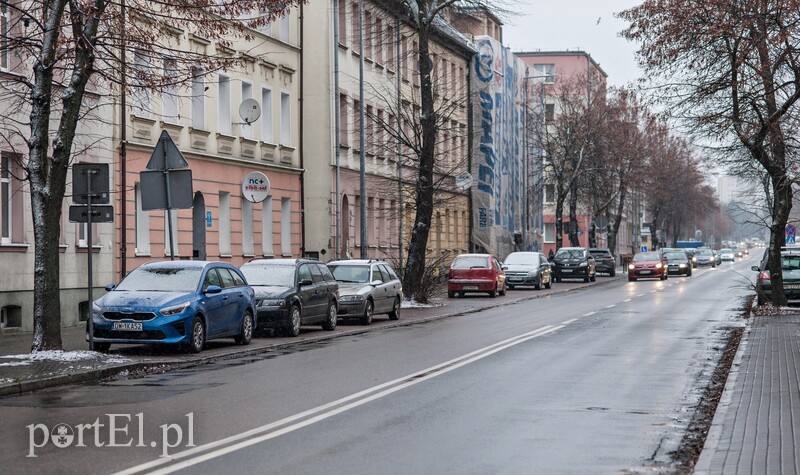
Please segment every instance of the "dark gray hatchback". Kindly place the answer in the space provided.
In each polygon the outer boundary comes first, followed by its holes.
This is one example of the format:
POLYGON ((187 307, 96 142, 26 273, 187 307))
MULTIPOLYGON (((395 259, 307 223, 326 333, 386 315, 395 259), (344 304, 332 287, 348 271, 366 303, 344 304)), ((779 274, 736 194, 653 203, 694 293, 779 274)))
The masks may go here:
POLYGON ((337 321, 339 294, 339 285, 326 265, 318 261, 307 259, 256 259, 241 266, 241 270, 255 291, 256 311, 259 329, 270 328, 282 331, 289 336, 299 336, 301 325, 312 324, 321 324, 323 329, 331 331, 335 329, 337 321))
POLYGON ((589 252, 595 260, 596 272, 608 274, 609 276, 614 277, 616 273, 616 260, 608 248, 590 248, 589 252))

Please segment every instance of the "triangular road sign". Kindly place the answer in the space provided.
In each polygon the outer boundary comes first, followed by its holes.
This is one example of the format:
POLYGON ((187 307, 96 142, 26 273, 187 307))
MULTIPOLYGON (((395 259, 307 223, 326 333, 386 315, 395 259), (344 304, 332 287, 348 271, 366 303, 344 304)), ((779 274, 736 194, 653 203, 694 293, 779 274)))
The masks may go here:
POLYGON ((147 170, 154 170, 177 169, 188 168, 188 163, 183 155, 167 131, 162 131, 157 144, 146 167, 147 170))

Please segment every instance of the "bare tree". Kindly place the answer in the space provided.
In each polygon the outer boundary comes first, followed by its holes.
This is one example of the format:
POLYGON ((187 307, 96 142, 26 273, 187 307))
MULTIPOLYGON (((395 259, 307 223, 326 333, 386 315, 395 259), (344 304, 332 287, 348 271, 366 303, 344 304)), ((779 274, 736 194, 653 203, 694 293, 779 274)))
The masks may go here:
POLYGON ((13 130, 27 147, 26 176, 30 183, 34 234, 34 330, 32 347, 34 351, 61 348, 61 312, 59 296, 59 237, 62 206, 67 184, 67 173, 76 147, 76 129, 79 122, 90 116, 93 105, 86 97, 90 87, 110 96, 116 95, 123 80, 135 91, 161 91, 166 85, 186 83, 200 69, 205 74, 222 68, 236 66, 242 59, 225 55, 207 54, 177 49, 173 39, 175 29, 185 30, 227 48, 235 38, 249 39, 248 29, 266 25, 296 3, 272 0, 228 0, 224 2, 193 0, 172 3, 131 0, 121 3, 103 0, 33 0, 22 2, 8 2, 11 20, 8 31, 13 33, 7 44, 23 62, 15 67, 15 76, 2 80, 3 96, 17 96, 17 110, 6 110, 6 123, 17 121, 17 127, 13 130), (124 64, 136 55, 173 61, 173 71, 166 75, 161 68, 126 68, 124 64), (20 119, 27 112, 28 120, 20 119), (10 117, 16 111, 16 120, 10 117))
POLYGON ((646 70, 661 86, 659 93, 675 116, 686 120, 704 140, 747 150, 747 159, 765 170, 770 179, 770 243, 769 266, 772 270, 773 303, 786 305, 780 262, 780 252, 793 198, 791 164, 794 155, 790 132, 795 130, 796 104, 800 96, 800 64, 797 59, 800 36, 800 9, 797 0, 753 1, 699 0, 646 0, 640 5, 619 14, 632 25, 622 35, 643 45, 638 54, 646 70))

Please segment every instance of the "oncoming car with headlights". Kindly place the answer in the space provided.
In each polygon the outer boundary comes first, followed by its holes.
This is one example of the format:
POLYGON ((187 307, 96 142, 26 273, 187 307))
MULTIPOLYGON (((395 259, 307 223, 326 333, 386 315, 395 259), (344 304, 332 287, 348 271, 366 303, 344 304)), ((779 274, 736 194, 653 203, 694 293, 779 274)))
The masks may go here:
POLYGON ((638 253, 634 255, 631 262, 628 267, 628 281, 635 281, 641 278, 657 278, 665 281, 668 277, 668 269, 665 261, 660 252, 655 252, 651 251, 638 253))
POLYGON ((206 341, 218 338, 233 337, 238 344, 249 344, 255 329, 254 310, 254 292, 236 267, 226 263, 202 261, 163 261, 144 264, 130 272, 118 285, 107 285, 108 294, 94 301, 92 311, 93 341, 95 350, 107 351, 111 344, 151 343, 162 344, 182 344, 191 352, 200 352, 206 341))

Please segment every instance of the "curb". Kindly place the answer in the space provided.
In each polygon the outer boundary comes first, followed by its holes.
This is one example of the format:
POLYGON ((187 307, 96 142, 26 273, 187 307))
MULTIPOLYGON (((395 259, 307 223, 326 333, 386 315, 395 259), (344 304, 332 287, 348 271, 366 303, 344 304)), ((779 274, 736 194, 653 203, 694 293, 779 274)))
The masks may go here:
POLYGON ((749 338, 751 331, 752 319, 752 315, 745 323, 744 331, 735 355, 721 396, 707 434, 705 442, 693 470, 693 474, 700 475, 708 475, 711 471, 711 467, 714 456, 719 448, 723 427, 723 423, 730 408, 732 403, 732 398, 740 370, 743 357, 749 343, 749 338))
POLYGON ((409 320, 400 320, 379 326, 370 326, 329 334, 321 334, 301 340, 293 340, 252 348, 245 347, 241 350, 221 355, 199 356, 187 361, 178 361, 162 360, 121 364, 107 367, 38 379, 32 379, 4 385, 0 385, 0 398, 26 393, 59 386, 99 380, 114 377, 125 371, 133 372, 146 370, 163 365, 165 372, 173 369, 194 367, 220 361, 265 353, 277 349, 371 332, 420 324, 447 318, 471 314, 490 309, 574 291, 580 291, 590 287, 605 285, 615 281, 616 277, 608 280, 585 283, 579 286, 561 290, 554 290, 546 294, 535 294, 504 302, 491 302, 468 309, 460 310, 409 320))

